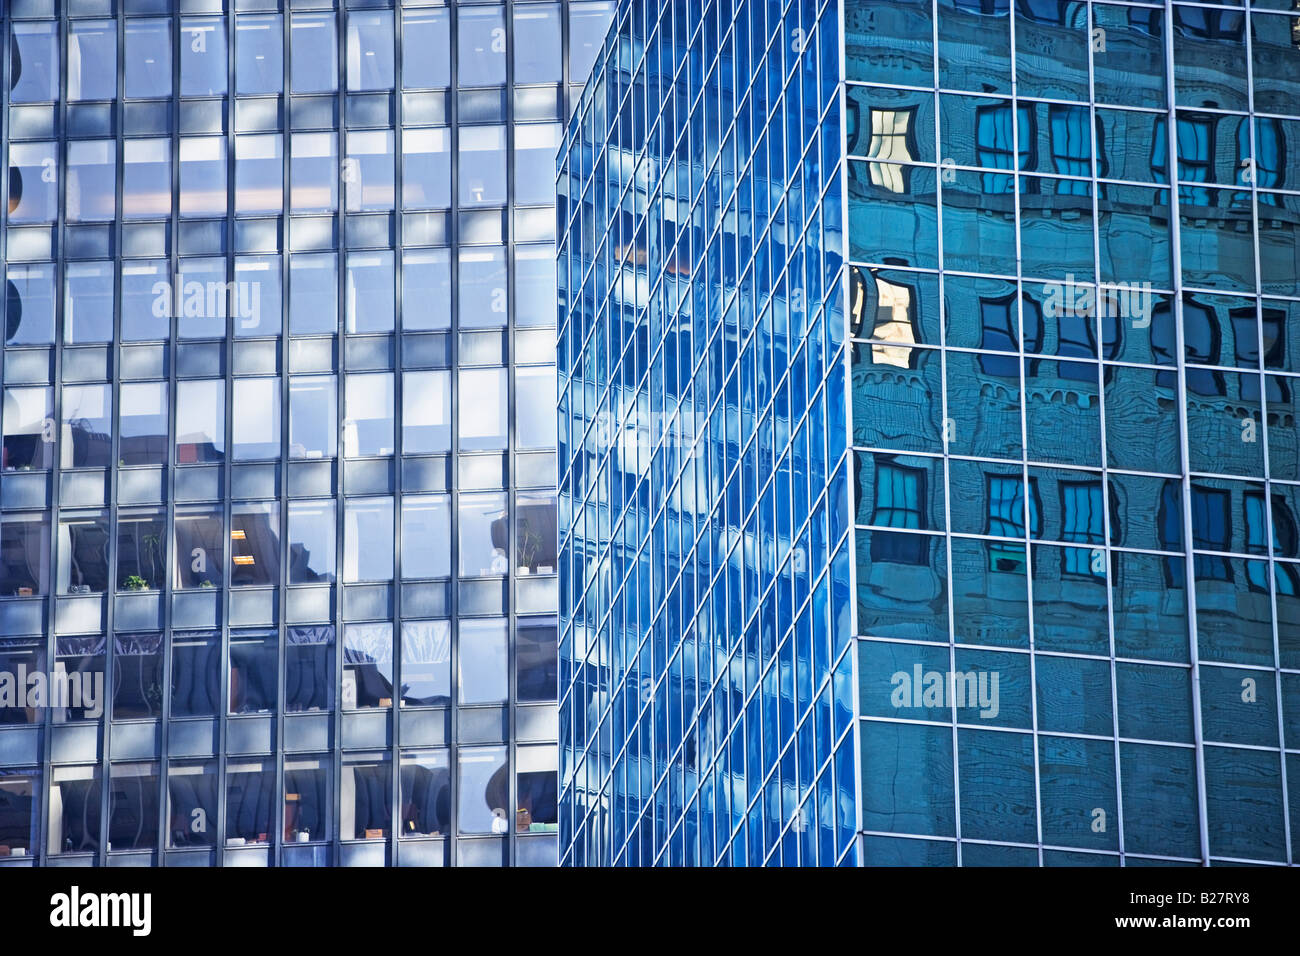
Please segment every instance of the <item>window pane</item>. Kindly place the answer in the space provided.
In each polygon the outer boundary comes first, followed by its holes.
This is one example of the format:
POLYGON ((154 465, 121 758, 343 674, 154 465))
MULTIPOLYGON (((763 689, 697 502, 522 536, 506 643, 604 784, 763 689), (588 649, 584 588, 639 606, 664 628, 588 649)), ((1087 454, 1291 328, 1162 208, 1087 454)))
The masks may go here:
MULTIPOLYGON (((236 632, 230 636, 230 713, 268 713, 275 711, 277 700, 278 641, 274 633, 241 635, 236 632)), ((236 808, 228 806, 228 811, 233 813, 236 808)))
POLYGON ((346 289, 346 309, 347 331, 351 333, 382 332, 391 331, 394 326, 394 253, 390 252, 349 253, 347 260, 346 289))
POLYGON ((329 254, 295 255, 290 259, 290 330, 293 335, 332 333, 337 332, 337 289, 336 254, 329 254))
POLYGON ((450 700, 450 665, 451 625, 449 621, 404 621, 401 628, 403 702, 408 705, 421 706, 446 705, 450 700))
POLYGON ((556 385, 556 374, 553 368, 547 366, 538 368, 518 368, 515 373, 516 443, 518 448, 555 448, 557 438, 556 385))
POLYGON ((394 85, 393 21, 391 11, 377 12, 353 12, 348 15, 347 52, 347 84, 349 91, 391 89, 394 85))
POLYGON ((403 378, 402 453, 408 455, 447 452, 450 448, 451 413, 450 372, 446 370, 405 372, 403 378))
POLYGON ((161 716, 163 695, 163 673, 162 634, 119 634, 114 637, 114 666, 115 670, 113 708, 113 715, 115 719, 154 718, 161 716))
POLYGON ((451 789, 449 755, 445 749, 421 753, 403 754, 401 760, 402 814, 402 837, 442 836, 451 829, 451 789))
POLYGON ((69 22, 68 51, 68 100, 113 100, 116 96, 117 71, 116 66, 117 41, 115 20, 84 21, 74 20, 69 22))
POLYGON ((497 493, 462 494, 459 499, 460 575, 466 577, 505 575, 508 569, 507 552, 509 530, 507 525, 506 495, 497 493))
POLYGON ((279 505, 275 502, 243 502, 232 505, 231 530, 231 586, 273 586, 279 584, 280 542, 279 505))
POLYGON ((172 89, 171 19, 140 19, 130 18, 126 20, 125 45, 125 91, 128 98, 170 97, 172 89))
POLYGON ((181 96, 225 95, 227 74, 226 27, 224 18, 205 17, 201 18, 183 18, 181 24, 181 96))
POLYGON ((557 699, 558 678, 557 665, 557 627, 554 619, 522 619, 517 623, 516 638, 516 677, 517 697, 518 701, 553 701, 557 699))
POLYGON ((164 515, 153 513, 123 514, 119 516, 117 538, 117 591, 161 590, 164 582, 166 535, 166 519, 164 515))
MULTIPOLYGON (((218 774, 216 763, 186 765, 173 763, 168 768, 169 821, 168 848, 210 847, 215 845, 218 825, 218 774)), ((216 677, 219 684, 219 667, 216 677)))
POLYGON ((402 525, 401 566, 403 579, 442 578, 450 577, 450 557, 451 523, 450 500, 449 495, 418 495, 404 497, 402 504, 402 525))
POLYGON ((94 517, 62 519, 59 524, 57 581, 59 594, 76 594, 105 593, 108 583, 108 552, 109 530, 107 517, 94 517))
POLYGON ((200 508, 178 509, 175 520, 176 574, 175 587, 182 589, 220 588, 223 584, 224 550, 223 520, 220 511, 210 511, 200 508))
POLYGON ((461 621, 459 629, 459 691, 461 704, 499 703, 507 699, 508 692, 507 641, 507 622, 503 620, 486 621, 465 619, 461 621))
POLYGON ((49 518, 25 515, 0 515, 0 596, 39 596, 47 593, 50 537, 49 518))
POLYGON ((332 805, 330 799, 331 762, 327 757, 286 758, 284 774, 285 840, 300 843, 329 840, 331 831, 332 805))
POLYGON ((278 255, 242 256, 235 260, 235 283, 231 305, 237 337, 274 336, 280 333, 281 296, 280 259, 278 255))
MULTIPOLYGON (((17 674, 20 668, 24 668, 28 674, 45 671, 46 650, 44 636, 20 638, 0 638, 0 669, 9 674, 17 674)), ((6 695, 6 699, 0 701, 0 725, 28 725, 44 721, 44 714, 40 709, 27 707, 27 699, 6 695)), ((4 775, 6 771, 0 769, 0 789, 5 787, 4 775)), ((0 816, 0 831, 7 825, 0 816)))
POLYGON ((226 334, 226 318, 228 302, 225 259, 218 258, 181 260, 174 301, 169 305, 178 315, 178 328, 181 339, 224 338, 226 334))
POLYGON ((332 499, 318 500, 290 500, 288 515, 289 563, 288 574, 289 584, 305 584, 331 582, 335 580, 335 547, 336 531, 335 504, 332 499))
POLYGON ((450 253, 447 249, 408 250, 403 255, 402 296, 403 300, 402 328, 407 331, 414 331, 451 328, 450 308, 451 294, 450 253))
POLYGON ((517 753, 516 782, 518 805, 516 816, 516 828, 518 832, 553 832, 558 830, 558 750, 555 744, 550 745, 519 747, 517 753))
POLYGON ((344 710, 349 710, 392 707, 393 693, 393 632, 391 623, 370 623, 366 624, 350 624, 345 627, 344 666, 342 697, 344 710))
POLYGON ((40 345, 53 343, 55 304, 54 264, 32 265, 10 265, 7 272, 5 291, 6 324, 5 329, 5 343, 15 345, 40 345))
POLYGON ((180 142, 180 192, 179 207, 181 216, 217 216, 226 214, 226 140, 221 137, 184 137, 180 142))
POLYGON ((394 203, 394 133, 390 130, 352 131, 347 134, 346 158, 342 172, 345 188, 346 209, 351 212, 392 210, 394 203))
POLYGON ((176 431, 176 464, 187 464, 222 461, 224 456, 224 382, 220 380, 178 381, 177 388, 176 431))
POLYGON ((173 635, 171 698, 171 717, 196 717, 215 716, 221 688, 220 640, 210 635, 178 632, 173 635))
POLYGON ((291 88, 293 92, 318 92, 336 90, 338 75, 337 49, 335 35, 335 15, 331 13, 321 14, 297 14, 293 16, 291 27, 291 88))
POLYGON ((237 378, 233 384, 232 417, 232 452, 234 460, 255 460, 276 459, 280 457, 280 380, 276 378, 237 378))
POLYGON ((516 309, 515 326, 554 326, 557 319, 557 310, 555 302, 556 266, 552 245, 521 245, 516 246, 515 271, 516 309))
POLYGON ((62 467, 104 467, 111 464, 112 397, 110 385, 64 386, 62 397, 62 427, 60 438, 62 467))
POLYGON ((403 64, 403 87, 408 89, 441 88, 450 86, 450 40, 449 15, 446 9, 417 10, 402 11, 403 50, 418 50, 422 53, 419 57, 405 56, 403 64))
POLYGON ((123 382, 119 388, 120 411, 119 438, 119 465, 161 465, 167 463, 168 449, 168 384, 164 382, 123 382))
POLYGON ((344 453, 347 457, 392 455, 394 438, 393 373, 356 373, 347 375, 345 387, 345 419, 343 423, 344 453))
MULTIPOLYGON (((334 650, 333 645, 334 630, 332 625, 289 627, 286 632, 286 657, 285 710, 290 713, 327 710, 332 707, 333 671, 334 650)), ((286 777, 288 772, 288 761, 286 761, 286 777)))
MULTIPOLYGON (((232 846, 266 844, 270 842, 275 817, 274 804, 276 785, 275 761, 231 762, 226 766, 226 845, 232 846)), ((232 662, 235 649, 232 643, 232 662)))
POLYGON ((462 450, 502 449, 506 447, 506 370, 498 368, 464 369, 459 371, 459 445, 462 450))
POLYGON ((556 183, 554 165, 554 158, 561 141, 561 127, 557 124, 520 124, 515 130, 514 174, 515 178, 514 191, 515 201, 520 204, 551 204, 555 202, 556 183))
POLYGON ((112 341, 114 267, 112 262, 72 262, 65 265, 64 308, 64 341, 68 344, 100 343, 112 341))
MULTIPOLYGON (((10 847, 10 856, 35 856, 39 845, 40 795, 39 789, 41 785, 39 772, 6 768, 0 771, 0 801, 9 811, 0 818, 0 842, 10 847)), ((10 707, 0 711, 1 716, 10 707)))
POLYGON ((56 436, 52 415, 52 390, 48 387, 7 388, 4 392, 2 425, 3 431, 3 470, 18 470, 47 469, 53 466, 54 440, 56 436))
POLYGON ((290 378, 290 458, 333 458, 336 454, 337 422, 336 412, 337 392, 335 376, 331 375, 295 376, 290 378))
POLYGON ((282 156, 282 137, 278 135, 243 135, 235 138, 236 170, 235 199, 236 214, 278 213, 283 205, 282 180, 283 169, 282 156))
POLYGON ((458 8, 458 84, 463 87, 503 85, 505 81, 506 34, 502 6, 458 8))
POLYGON ((344 550, 344 581, 348 583, 391 580, 393 576, 393 502, 391 498, 360 498, 347 500, 345 507, 344 550))
POLYGON ((11 143, 9 149, 9 224, 19 224, 55 221, 57 215, 58 193, 58 147, 53 143, 11 143))
POLYGON ((69 222, 94 222, 109 221, 114 218, 116 206, 116 183, 115 144, 110 140, 70 141, 67 146, 67 183, 66 212, 69 222))
POLYGON ((337 185, 338 173, 335 135, 330 133, 294 133, 291 138, 290 201, 292 212, 333 212, 337 207, 337 185))
POLYGON ((569 71, 570 81, 576 84, 584 83, 590 75, 592 67, 603 43, 616 7, 614 0, 600 0, 600 2, 572 2, 569 8, 570 29, 569 44, 569 71))
POLYGON ((236 32, 236 90, 238 94, 267 94, 281 92, 283 80, 281 18, 277 13, 272 15, 242 16, 237 19, 236 32))
POLYGON ((530 495, 520 494, 516 502, 517 545, 516 566, 519 574, 551 574, 555 572, 558 556, 557 511, 557 498, 553 495, 530 495))
POLYGON ((506 200, 506 138, 504 126, 463 126, 460 130, 459 153, 459 204, 462 208, 504 204, 506 200))
POLYGON ((171 212, 171 142, 166 139, 126 139, 123 145, 124 162, 123 171, 123 217, 127 219, 155 219, 168 217, 171 212))
POLYGON ((13 64, 10 81, 10 103, 51 102, 58 99, 59 70, 58 45, 58 25, 54 22, 11 22, 12 37, 11 48, 13 64))
MULTIPOLYGON (((501 249, 466 249, 459 253, 459 281, 460 287, 459 324, 461 328, 503 327, 507 323, 507 295, 505 251, 501 249)), ((554 288, 547 293, 548 298, 554 299, 554 288)))
POLYGON ((505 747, 463 748, 458 757, 459 787, 458 829, 462 833, 486 833, 503 834, 509 832, 507 809, 509 805, 509 790, 507 752, 505 747))
POLYGON ((101 784, 100 767, 60 767, 51 771, 49 798, 47 850, 49 854, 92 852, 98 851, 101 816, 101 784))
POLYGON ((439 209, 450 207, 450 132, 447 128, 407 129, 403 136, 403 204, 406 209, 439 209))
POLYGON ((349 757, 342 772, 340 804, 344 808, 340 824, 340 837, 345 840, 384 839, 388 834, 391 824, 392 803, 391 786, 391 764, 386 761, 363 760, 349 757))
MULTIPOLYGON (((516 39, 523 38, 524 42, 516 42, 514 49, 514 82, 518 84, 544 82, 556 83, 562 79, 560 9, 558 4, 521 4, 513 9, 513 34, 516 39)), ((579 82, 586 77, 574 77, 579 82)))

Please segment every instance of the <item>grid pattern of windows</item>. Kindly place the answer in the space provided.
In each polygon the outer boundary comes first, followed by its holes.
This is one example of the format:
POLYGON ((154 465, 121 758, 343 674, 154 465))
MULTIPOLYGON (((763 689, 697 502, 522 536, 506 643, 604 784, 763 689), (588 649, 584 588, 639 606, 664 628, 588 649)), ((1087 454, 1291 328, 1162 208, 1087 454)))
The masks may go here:
POLYGON ((5 336, 0 361, 0 671, 103 680, 97 699, 50 707, 0 699, 0 864, 326 865, 554 864, 557 838, 556 750, 557 530, 555 515, 553 161, 565 119, 614 13, 611 0, 464 2, 399 0, 6 0, 0 13, 0 151, 7 159, 2 260, 5 336))
MULTIPOLYGON (((835 2, 734 0, 654 2, 624 2, 565 138, 558 179, 560 539, 560 852, 563 865, 828 864, 854 859, 856 823, 846 347, 844 335, 839 11, 835 2)), ((916 526, 924 485, 902 468, 886 502, 899 527, 916 526)), ((911 127, 904 113, 874 127, 881 160, 906 152, 911 127)))
POLYGON ((1210 862, 1293 863, 1300 844, 1300 611, 1296 596, 1300 465, 1294 396, 1300 373, 1300 148, 1300 24, 1287 1, 1214 5, 992 0, 848 0, 844 5, 849 266, 852 365, 862 850, 864 863, 1153 865, 1210 862), (897 520, 901 463, 924 476, 920 526, 897 520), (881 154, 880 128, 906 110, 913 152, 881 154), (901 298, 911 302, 911 337, 901 347, 892 317, 901 298))

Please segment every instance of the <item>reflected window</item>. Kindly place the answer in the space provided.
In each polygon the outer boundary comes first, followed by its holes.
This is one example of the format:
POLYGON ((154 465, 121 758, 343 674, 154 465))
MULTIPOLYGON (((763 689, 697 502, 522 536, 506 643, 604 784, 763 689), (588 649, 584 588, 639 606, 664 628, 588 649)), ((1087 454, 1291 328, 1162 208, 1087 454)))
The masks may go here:
POLYGON ((459 793, 458 808, 458 831, 467 834, 504 834, 509 832, 510 824, 508 810, 510 804, 507 751, 506 747, 474 747, 461 749, 458 756, 459 793))
POLYGON ((52 767, 49 792, 47 851, 51 855, 65 853, 90 853, 98 850, 101 810, 100 768, 95 766, 52 767))
POLYGON ((286 634, 285 663, 285 710, 289 713, 311 712, 329 710, 332 706, 334 646, 334 629, 332 625, 287 627, 286 634))
POLYGON ((275 813, 276 773, 274 760, 241 762, 232 760, 226 766, 226 846, 265 844, 271 842, 275 813))
POLYGON ((10 23, 11 39, 11 52, 10 103, 54 102, 59 97, 59 76, 58 23, 51 21, 29 22, 15 21, 10 23))
POLYGON ((291 458, 334 458, 337 450, 337 388, 335 376, 331 375, 290 376, 290 406, 289 437, 291 458))
POLYGON ((68 47, 68 87, 67 97, 69 101, 100 100, 113 100, 116 96, 117 70, 116 66, 117 40, 116 22, 112 20, 73 20, 69 22, 68 47))
POLYGON ((518 702, 547 702, 556 700, 558 684, 557 624, 554 618, 520 618, 516 628, 516 690, 518 702))
POLYGON ((394 431, 394 406, 393 373, 379 373, 355 373, 347 375, 345 382, 345 419, 343 423, 344 453, 346 457, 393 455, 394 431))
POLYGON ((248 633, 232 632, 230 640, 230 691, 229 714, 269 713, 275 711, 277 702, 278 639, 274 631, 263 633, 248 633))
POLYGON ((27 597, 45 595, 48 590, 48 573, 50 538, 49 520, 38 515, 6 514, 0 516, 0 596, 27 597))
POLYGON ((462 126, 459 137, 459 206, 465 208, 504 204, 506 200, 506 134, 504 126, 462 126))
MULTIPOLYGON (((1033 155, 1033 115, 1029 106, 1019 106, 1016 113, 1019 129, 1013 133, 1010 104, 976 107, 976 119, 977 161, 980 166, 1004 170, 1034 168, 1033 155), (1013 166, 1013 155, 1015 151, 1015 137, 1018 133, 1020 145, 1018 163, 1013 166)), ((1006 176, 986 173, 981 176, 982 191, 989 194, 1010 193, 1014 190, 1012 179, 1006 176)))
POLYGON ((344 522, 344 581, 348 583, 391 580, 393 576, 394 548, 393 502, 390 497, 348 499, 345 505, 344 522))
POLYGON ((402 754, 401 765, 402 836, 408 837, 445 835, 451 828, 451 781, 448 751, 443 750, 402 754))
POLYGON ((391 623, 347 624, 344 633, 344 672, 342 686, 342 701, 345 710, 353 710, 391 707, 393 703, 393 627, 391 623))
POLYGON ((290 142, 290 207, 294 213, 323 213, 336 211, 338 202, 338 175, 336 137, 334 133, 293 133, 290 142))
POLYGON ((352 12, 347 15, 347 86, 349 91, 391 89, 394 85, 393 14, 389 11, 375 12, 352 12))
MULTIPOLYGON (((1062 540, 1069 542, 1100 544, 1104 542, 1104 522, 1102 485, 1099 481, 1072 482, 1062 481, 1059 485, 1062 519, 1062 540)), ((1093 570, 1093 552, 1084 549, 1068 548, 1062 549, 1063 573, 1105 577, 1105 569, 1093 570)))
MULTIPOLYGON (((1084 106, 1070 106, 1053 104, 1049 106, 1049 121, 1053 167, 1053 171, 1064 175, 1086 177, 1091 175, 1091 144, 1089 126, 1090 110, 1084 106)), ((1056 182, 1055 186, 1057 194, 1068 193, 1084 196, 1090 195, 1088 184, 1072 182, 1068 183, 1056 182)))
POLYGON ((288 507, 288 579, 290 584, 308 584, 333 582, 335 578, 335 555, 336 521, 335 503, 333 499, 317 500, 290 500, 288 507))
POLYGON ((128 18, 125 22, 125 93, 127 98, 160 98, 170 96, 172 91, 172 66, 171 19, 146 19, 128 18))
POLYGON ((2 425, 3 429, 3 469, 7 471, 19 470, 47 469, 53 467, 53 455, 56 433, 52 417, 52 390, 48 387, 22 387, 4 389, 2 425))
POLYGON ((6 273, 5 296, 6 323, 5 328, 5 343, 13 345, 43 345, 53 343, 55 306, 54 264, 17 265, 12 263, 6 273))
POLYGON ((289 843, 305 843, 328 840, 331 832, 332 806, 329 795, 332 775, 331 762, 327 756, 286 757, 284 769, 284 842, 289 843))
POLYGON ((231 524, 231 586, 273 586, 279 583, 280 547, 279 503, 273 502, 238 502, 232 505, 231 524))
POLYGON ((224 438, 225 383, 221 380, 186 380, 177 383, 176 429, 176 462, 180 465, 223 461, 225 444, 224 438))
MULTIPOLYGON (((1224 490, 1192 485, 1192 502, 1193 548, 1197 550, 1217 551, 1224 552, 1230 550, 1231 537, 1230 492, 1224 490)), ((1195 572, 1197 579, 1225 580, 1232 581, 1229 559, 1213 555, 1197 554, 1194 559, 1195 572)))
POLYGON ((404 579, 445 578, 451 576, 450 557, 451 525, 450 497, 445 494, 431 495, 407 495, 402 498, 402 538, 401 547, 402 575, 404 579))
POLYGON ((224 18, 211 17, 195 18, 182 18, 180 37, 180 91, 182 96, 213 96, 226 94, 227 74, 226 29, 224 18))
POLYGON ((334 253, 291 256, 290 262, 290 289, 289 300, 291 333, 297 335, 332 333, 337 332, 337 261, 334 253))
MULTIPOLYGON (((877 298, 877 312, 874 326, 870 333, 872 338, 899 343, 913 343, 917 341, 916 311, 916 291, 911 287, 886 281, 878 276, 874 276, 877 298)), ((898 346, 873 344, 871 348, 873 365, 890 365, 901 368, 914 368, 918 357, 917 350, 898 346)))
POLYGON ((402 66, 402 86, 407 89, 444 88, 450 86, 450 26, 448 9, 409 9, 402 12, 403 50, 422 50, 420 57, 405 56, 402 66))
POLYGON ((64 300, 64 340, 66 344, 105 343, 113 340, 113 326, 114 266, 112 262, 71 262, 65 265, 64 300))
POLYGON ((117 530, 117 579, 116 586, 118 591, 157 591, 163 587, 165 570, 166 518, 162 513, 146 512, 140 513, 124 512, 119 514, 117 530))
POLYGON ((401 628, 402 652, 402 700, 404 705, 421 706, 442 706, 450 702, 451 623, 445 620, 403 622, 401 628))
POLYGON ((249 15, 237 17, 236 26, 236 92, 241 95, 280 93, 283 82, 281 17, 277 14, 266 15, 249 15))
MULTIPOLYGON (((882 456, 876 456, 875 497, 871 524, 885 527, 916 529, 928 528, 926 474, 923 469, 902 466, 884 461, 882 456)), ((877 532, 871 536, 871 560, 910 564, 928 564, 930 540, 926 536, 877 532)))
POLYGON ((481 369, 463 369, 459 371, 459 445, 462 450, 478 450, 501 449, 506 447, 507 420, 506 382, 507 370, 496 368, 481 369))
POLYGON ((348 333, 386 332, 394 329, 394 252, 350 253, 347 258, 346 285, 346 320, 348 333))
POLYGON ((214 762, 191 764, 173 762, 168 765, 168 848, 211 847, 215 845, 218 822, 218 778, 217 766, 214 762))
POLYGON ((291 90, 296 93, 333 91, 337 88, 338 72, 337 44, 335 36, 335 15, 331 13, 294 14, 291 23, 291 90))
POLYGON ((119 465, 159 465, 167 463, 168 449, 168 384, 164 382, 124 383, 119 386, 120 409, 119 430, 119 465))
POLYGON ((172 650, 171 717, 215 717, 221 689, 220 643, 216 635, 190 634, 178 632, 173 635, 172 650))
POLYGON ((467 6, 458 10, 457 38, 458 44, 458 83, 459 87, 499 86, 505 83, 506 33, 502 6, 467 6))
POLYGON ((520 746, 516 754, 516 785, 518 797, 515 824, 517 832, 558 832, 558 751, 555 744, 539 746, 520 746))
MULTIPOLYGON (((165 218, 171 215, 171 142, 167 139, 126 139, 123 145, 123 218, 132 220, 165 218)), ((124 276, 131 265, 123 265, 124 276)))
POLYGON ((232 455, 234 460, 260 460, 280 458, 280 378, 236 378, 233 384, 232 419, 232 455))
POLYGON ((115 720, 157 718, 161 716, 163 695, 163 636, 158 633, 144 634, 119 634, 114 636, 114 675, 113 716, 115 720))
POLYGON ((508 518, 505 495, 498 493, 461 494, 459 499, 460 573, 461 577, 474 577, 504 575, 508 570, 507 550, 509 543, 508 518))
POLYGON ((450 450, 451 424, 451 373, 447 370, 405 372, 403 378, 402 451, 405 455, 442 453, 450 450))
POLYGON ((235 210, 237 215, 279 213, 283 206, 282 180, 283 176, 282 148, 283 138, 278 135, 241 135, 235 137, 235 210))
POLYGON ((408 210, 443 209, 451 206, 450 187, 451 169, 450 130, 446 128, 404 129, 402 148, 403 178, 403 207, 408 210))
POLYGON ((112 851, 137 850, 150 850, 156 848, 160 805, 160 782, 159 769, 157 763, 115 764, 110 766, 109 823, 108 844, 112 851))
POLYGON ((58 594, 103 594, 108 588, 108 561, 109 527, 107 516, 97 515, 88 517, 62 518, 59 523, 58 546, 58 594))
POLYGON ((175 518, 175 551, 174 564, 176 571, 175 588, 186 590, 220 588, 224 580, 224 530, 221 512, 194 507, 178 509, 175 518))
POLYGON ((915 160, 919 151, 916 147, 913 126, 915 107, 904 110, 886 110, 874 108, 870 110, 871 132, 867 154, 869 158, 875 161, 868 164, 870 180, 872 184, 896 193, 910 192, 909 168, 896 164, 915 160))
POLYGON ((61 464, 63 468, 86 467, 105 467, 111 465, 112 423, 112 387, 105 385, 64 386, 62 396, 62 424, 60 432, 61 464))

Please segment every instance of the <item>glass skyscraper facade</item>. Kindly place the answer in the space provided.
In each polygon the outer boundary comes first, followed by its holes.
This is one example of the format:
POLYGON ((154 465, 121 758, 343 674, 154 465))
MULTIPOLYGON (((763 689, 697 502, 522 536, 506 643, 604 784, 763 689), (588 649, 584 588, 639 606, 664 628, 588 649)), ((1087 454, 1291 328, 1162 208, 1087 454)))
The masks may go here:
POLYGON ((564 120, 604 36, 614 5, 603 1, 481 3, 375 0, 5 0, 0 25, 0 150, 7 158, 4 225, 3 459, 0 475, 0 865, 552 865, 556 858, 556 569, 554 379, 554 159, 564 120), (34 697, 32 679, 82 695, 34 697))
POLYGON ((1291 864, 1300 834, 1300 476, 1295 389, 1300 383, 1300 19, 1289 0, 1213 5, 985 0, 844 0, 827 8, 729 0, 696 17, 674 5, 626 3, 568 132, 560 173, 560 289, 571 301, 560 332, 561 570, 561 861, 576 863, 688 862, 1033 865, 1291 864), (633 389, 651 438, 635 460, 620 452, 620 396, 633 389), (688 470, 674 459, 681 441, 661 412, 699 422, 688 470), (619 604, 622 575, 665 585, 619 604), (672 70, 686 105, 672 107, 653 79, 672 70), (811 657, 800 646, 801 604, 811 589, 811 657), (714 355, 711 336, 759 346, 748 368, 743 343, 714 355), (827 606, 818 609, 816 576, 826 568, 827 606), (801 718, 811 702, 812 743, 803 744, 801 718), (677 493, 678 473, 695 476, 694 492, 677 493), (811 158, 826 192, 808 192, 811 158), (685 267, 672 253, 691 232, 685 267), (806 259, 818 234, 821 269, 806 259), (806 522, 825 546, 798 537, 806 522))

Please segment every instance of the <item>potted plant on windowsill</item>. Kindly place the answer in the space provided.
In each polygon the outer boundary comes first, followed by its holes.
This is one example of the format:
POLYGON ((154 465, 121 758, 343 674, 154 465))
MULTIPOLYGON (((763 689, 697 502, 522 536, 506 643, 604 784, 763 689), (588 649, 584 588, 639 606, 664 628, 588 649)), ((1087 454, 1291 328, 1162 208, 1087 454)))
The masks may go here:
POLYGON ((141 575, 133 574, 127 577, 123 583, 124 590, 131 591, 143 591, 148 589, 148 583, 141 575))

